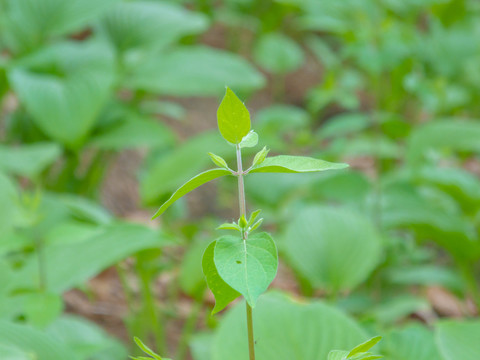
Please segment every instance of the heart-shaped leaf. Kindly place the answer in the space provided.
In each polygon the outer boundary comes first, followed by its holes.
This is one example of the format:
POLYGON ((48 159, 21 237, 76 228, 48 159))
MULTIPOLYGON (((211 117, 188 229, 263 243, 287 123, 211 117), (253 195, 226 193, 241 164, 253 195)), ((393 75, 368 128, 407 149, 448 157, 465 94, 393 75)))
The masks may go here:
POLYGON ((215 297, 215 306, 211 313, 214 314, 222 310, 232 301, 238 297, 240 293, 230 287, 219 275, 214 262, 214 253, 216 241, 212 241, 207 248, 203 256, 202 262, 203 272, 206 278, 207 284, 215 297))
POLYGON ((254 307, 257 299, 268 287, 273 280, 276 274, 278 263, 278 259, 276 246, 270 235, 266 233, 259 233, 250 236, 245 242, 240 236, 224 236, 217 239, 214 252, 214 263, 221 278, 230 286, 244 296, 249 305, 254 307))

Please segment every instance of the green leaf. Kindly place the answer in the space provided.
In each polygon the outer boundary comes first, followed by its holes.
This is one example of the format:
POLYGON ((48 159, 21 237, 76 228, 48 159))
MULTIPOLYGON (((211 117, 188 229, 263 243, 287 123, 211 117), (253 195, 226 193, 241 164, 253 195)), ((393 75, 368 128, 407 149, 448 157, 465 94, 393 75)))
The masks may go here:
POLYGON ((259 209, 258 209, 251 213, 251 214, 248 221, 248 226, 251 226, 257 218, 261 211, 263 210, 259 209))
POLYGON ((99 326, 93 322, 77 316, 65 315, 52 322, 44 332, 60 343, 69 347, 77 355, 83 360, 91 359, 112 360, 124 359, 128 356, 124 345, 114 337, 108 334, 99 326))
MULTIPOLYGON (((138 338, 134 336, 134 340, 138 347, 140 347, 143 352, 144 350, 144 352, 152 357, 157 360, 162 360, 162 358, 154 352, 138 338)), ((165 360, 167 360, 166 358, 165 360)))
POLYGON ((256 154, 252 163, 252 167, 255 167, 261 164, 265 159, 268 154, 269 150, 267 150, 266 146, 256 154))
POLYGON ((351 357, 359 353, 366 352, 371 348, 377 344, 382 338, 381 336, 376 336, 359 345, 354 348, 348 353, 348 357, 351 357))
POLYGON ((407 359, 424 360, 446 360, 440 354, 436 344, 435 344, 433 332, 427 328, 418 324, 410 324, 405 327, 394 329, 386 335, 381 343, 382 352, 390 360, 403 360, 407 359))
POLYGON ((20 100, 34 120, 36 124, 46 135, 68 147, 75 148, 81 145, 84 139, 95 124, 98 116, 110 93, 114 78, 114 68, 113 57, 108 48, 93 42, 70 42, 68 43, 58 43, 22 60, 9 74, 9 80, 20 100), (49 68, 55 68, 55 73, 47 72, 49 68), (39 72, 38 68, 46 70, 39 72))
POLYGON ((278 260, 276 245, 270 235, 266 233, 253 234, 245 241, 237 236, 224 236, 217 239, 214 252, 214 263, 221 278, 230 286, 237 291, 242 294, 250 306, 254 307, 258 298, 268 287, 273 280, 277 272, 278 260))
POLYGON ((181 290, 196 300, 201 301, 204 297, 205 290, 207 286, 202 269, 202 258, 209 243, 203 239, 196 240, 188 246, 182 259, 179 277, 179 283, 181 290))
POLYGON ((120 53, 130 50, 134 50, 164 47, 174 42, 183 36, 202 32, 208 28, 208 20, 203 14, 195 13, 187 10, 180 5, 163 2, 137 1, 135 2, 122 2, 111 8, 102 19, 99 30, 114 46, 116 50, 120 53))
POLYGON ((304 56, 302 48, 294 41, 281 33, 270 33, 262 36, 254 47, 254 55, 255 61, 268 71, 278 74, 284 74, 298 69, 304 63, 304 56))
POLYGON ((298 173, 315 172, 327 170, 343 169, 349 166, 348 164, 338 163, 333 163, 318 159, 307 157, 283 155, 267 158, 260 164, 254 167, 250 171, 250 173, 263 172, 286 173, 298 173))
POLYGON ((247 135, 245 135, 239 145, 240 149, 241 148, 253 147, 257 145, 258 141, 258 135, 255 131, 251 130, 247 135))
POLYGON ((348 356, 348 351, 338 350, 333 350, 329 352, 328 356, 328 360, 346 360, 347 354, 348 356))
POLYGON ((229 169, 228 165, 225 160, 221 157, 210 152, 208 154, 214 163, 215 164, 221 168, 229 169))
MULTIPOLYGON (((118 223, 100 227, 98 232, 94 232, 92 236, 72 243, 54 244, 43 247, 44 255, 49 260, 45 264, 45 270, 47 281, 46 287, 50 292, 59 293, 80 285, 90 278, 121 260, 139 251, 164 246, 170 242, 162 233, 144 226, 125 223, 118 223)), ((14 287, 19 288, 38 288, 38 267, 37 256, 28 260, 21 270, 16 273, 14 287)))
POLYGON ((302 209, 296 214, 288 225, 279 245, 284 251, 291 265, 310 282, 313 287, 335 292, 342 290, 351 290, 365 280, 378 264, 381 259, 382 241, 379 233, 369 219, 358 213, 347 209, 316 206, 310 206, 302 209))
POLYGON ((480 144, 478 140, 480 137, 480 124, 476 121, 468 121, 460 119, 443 119, 445 120, 433 121, 425 124, 416 128, 414 132, 410 135, 407 150, 407 161, 412 167, 420 166, 423 158, 428 151, 432 149, 449 149, 459 151, 469 151, 480 152, 480 144))
POLYGON ((215 306, 211 313, 214 314, 224 309, 226 306, 240 295, 237 291, 230 287, 220 276, 215 265, 214 258, 214 252, 217 241, 212 241, 205 251, 202 260, 203 272, 206 278, 207 284, 215 297, 215 306))
POLYGON ((436 327, 435 334, 436 343, 443 357, 447 360, 477 360, 480 353, 480 321, 476 320, 465 321, 449 320, 438 322, 436 327))
POLYGON ((48 325, 62 313, 63 309, 63 303, 62 298, 57 294, 47 293, 36 293, 28 294, 25 300, 24 309, 28 322, 38 328, 43 328, 48 325))
POLYGON ((230 171, 223 169, 212 169, 201 173, 194 177, 189 180, 174 192, 170 198, 165 202, 161 206, 152 218, 153 219, 159 216, 172 204, 177 200, 186 194, 200 186, 210 181, 223 176, 231 175, 230 171))
POLYGON ((186 96, 219 96, 224 92, 226 84, 238 91, 249 92, 261 88, 265 85, 265 80, 261 73, 243 58, 236 54, 203 46, 189 46, 174 49, 151 57, 149 61, 135 68, 133 74, 126 80, 129 87, 163 95, 186 96))
POLYGON ((263 222, 263 218, 261 218, 256 222, 250 227, 249 226, 249 230, 248 230, 250 233, 257 229, 263 222))
POLYGON ((72 360, 77 360, 80 358, 63 344, 41 331, 36 330, 29 326, 17 324, 0 320, 0 344, 3 345, 14 346, 28 354, 34 355, 33 359, 44 360, 63 360, 67 359, 72 360))
POLYGON ((95 136, 91 139, 91 144, 96 147, 107 150, 120 150, 138 147, 154 147, 174 145, 175 135, 168 127, 161 123, 151 119, 131 116, 116 126, 109 128, 102 133, 95 136))
MULTIPOLYGON (((286 295, 275 293, 267 293, 260 298, 254 312, 254 331, 256 342, 256 358, 261 359, 290 360, 294 359, 309 360, 325 360, 331 349, 346 348, 351 348, 368 338, 363 329, 352 319, 335 307, 319 301, 297 301, 286 295)), ((212 360, 243 360, 248 359, 248 347, 246 335, 245 304, 242 302, 237 305, 223 317, 215 333, 212 348, 212 360)))
POLYGON ((102 1, 92 0, 6 0, 7 6, 2 10, 3 14, 2 32, 8 47, 16 53, 24 52, 31 50, 48 41, 51 37, 66 34, 84 29, 87 24, 119 0, 106 0, 102 1))
POLYGON ((233 144, 240 144, 242 140, 249 132, 251 127, 250 120, 250 115, 247 108, 245 106, 230 88, 227 87, 225 95, 217 111, 217 120, 219 131, 224 139, 233 144))
POLYGON ((241 232, 241 228, 238 224, 234 223, 226 223, 222 224, 215 229, 220 230, 236 230, 240 232, 241 232))
POLYGON ((17 347, 6 344, 7 345, 0 344, 0 352, 5 359, 8 360, 35 360, 35 355, 32 353, 25 352, 20 349, 17 347))
POLYGON ((54 143, 36 143, 34 144, 29 144, 18 147, 9 147, 4 145, 0 145, 0 169, 7 173, 11 173, 15 175, 24 176, 31 178, 35 177, 55 161, 61 154, 61 147, 54 143))
POLYGON ((2 229, 2 234, 8 234, 14 227, 19 219, 22 212, 19 206, 20 200, 18 195, 19 193, 15 183, 8 177, 1 172, 0 173, 0 229, 2 229))

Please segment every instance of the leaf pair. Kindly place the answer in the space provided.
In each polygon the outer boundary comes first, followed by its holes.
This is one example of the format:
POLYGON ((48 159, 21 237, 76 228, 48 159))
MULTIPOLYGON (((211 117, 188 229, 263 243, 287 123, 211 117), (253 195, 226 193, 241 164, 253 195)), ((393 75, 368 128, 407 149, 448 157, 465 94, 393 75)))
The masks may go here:
POLYGON ((268 287, 276 275, 278 263, 278 258, 276 246, 269 234, 264 232, 250 236, 245 242, 241 237, 228 235, 221 237, 210 244, 205 251, 202 262, 203 270, 208 286, 214 294, 216 303, 212 313, 217 313, 223 309, 238 296, 243 295, 250 306, 254 307, 258 298, 268 287))
POLYGON ((382 338, 381 336, 376 336, 357 346, 350 351, 336 350, 331 351, 328 356, 328 360, 371 360, 383 358, 383 356, 379 355, 375 355, 368 352, 368 350, 377 344, 382 338))

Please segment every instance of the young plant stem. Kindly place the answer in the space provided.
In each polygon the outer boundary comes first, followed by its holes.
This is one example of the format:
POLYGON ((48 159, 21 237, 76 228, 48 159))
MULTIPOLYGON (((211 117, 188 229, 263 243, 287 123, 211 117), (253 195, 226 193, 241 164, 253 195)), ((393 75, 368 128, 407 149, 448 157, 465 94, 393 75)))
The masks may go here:
MULTIPOLYGON (((240 213, 240 217, 246 217, 246 212, 245 189, 244 184, 242 163, 241 150, 237 143, 236 150, 237 159, 238 185, 239 205, 240 213)), ((255 360, 254 340, 253 329, 253 324, 252 309, 250 305, 246 301, 246 307, 247 327, 248 335, 249 357, 250 360, 255 360)), ((246 242, 247 240, 248 233, 242 232, 243 241, 246 242)))

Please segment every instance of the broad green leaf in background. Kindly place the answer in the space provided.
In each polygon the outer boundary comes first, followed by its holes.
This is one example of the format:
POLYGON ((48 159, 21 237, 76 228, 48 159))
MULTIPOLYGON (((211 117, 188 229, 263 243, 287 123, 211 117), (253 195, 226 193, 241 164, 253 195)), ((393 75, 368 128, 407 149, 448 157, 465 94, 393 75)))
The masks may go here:
POLYGON ((191 12, 176 4, 165 2, 139 1, 133 2, 122 2, 109 9, 103 17, 100 23, 100 31, 114 46, 119 53, 134 49, 145 49, 163 47, 172 43, 184 35, 199 33, 207 29, 208 21, 203 14, 191 12))
POLYGON ((273 280, 277 272, 278 260, 276 245, 270 236, 266 232, 262 233, 250 235, 245 242, 240 236, 223 236, 216 240, 214 255, 214 263, 220 277, 230 286, 244 296, 249 305, 254 307, 258 298, 268 287, 273 280))
POLYGON ((318 133, 319 138, 322 139, 333 138, 341 136, 352 135, 368 128, 369 126, 369 119, 367 115, 363 113, 355 112, 345 113, 331 117, 319 130, 318 133))
POLYGON ((161 215, 169 206, 182 197, 191 191, 204 184, 210 181, 223 176, 231 175, 230 171, 223 169, 218 168, 216 169, 212 169, 201 173, 194 177, 189 180, 174 192, 170 198, 165 202, 164 202, 155 214, 152 219, 153 219, 161 215))
POLYGON ((187 179, 192 177, 209 165, 211 161, 207 155, 208 151, 220 156, 225 157, 233 155, 232 148, 219 136, 218 132, 206 132, 196 136, 177 146, 172 150, 163 154, 163 156, 157 156, 147 168, 140 184, 140 192, 143 202, 150 204, 172 193, 187 179))
POLYGON ((288 37, 280 33, 269 33, 261 36, 254 48, 254 55, 255 61, 268 71, 279 74, 287 73, 297 69, 304 63, 304 56, 302 48, 294 41, 288 37))
POLYGON ((44 292, 37 293, 26 294, 26 297, 24 307, 25 315, 29 324, 39 328, 43 328, 48 325, 62 313, 63 309, 63 300, 60 295, 44 292))
POLYGON ((12 230, 20 213, 20 209, 18 205, 19 199, 17 191, 16 185, 11 179, 1 172, 0 173, 0 228, 5 236, 12 230))
POLYGON ((402 328, 395 329, 386 334, 380 345, 383 354, 385 354, 389 360, 407 360, 411 359, 420 360, 443 360, 443 358, 440 354, 435 343, 433 332, 421 325, 417 324, 410 324, 402 328))
POLYGON ((172 146, 175 140, 175 135, 168 127, 161 123, 151 119, 131 118, 126 120, 117 126, 102 133, 92 138, 91 144, 101 149, 112 150, 120 150, 129 148, 140 147, 140 148, 149 147, 172 146))
POLYGON ((348 164, 340 163, 333 163, 322 160, 309 157, 284 155, 281 155, 273 157, 268 157, 260 164, 250 170, 251 173, 262 172, 285 173, 300 173, 315 172, 327 170, 343 169, 349 166, 348 164))
POLYGON ((433 240, 446 249, 454 256, 459 259, 476 259, 480 254, 480 245, 478 241, 476 232, 473 225, 463 214, 459 213, 456 209, 450 210, 440 206, 426 197, 410 184, 392 184, 382 191, 382 225, 388 229, 399 229, 403 228, 413 230, 419 239, 424 239, 433 240))
POLYGON ((8 147, 0 144, 0 169, 7 173, 33 178, 38 175, 56 160, 61 155, 61 149, 56 143, 37 143, 33 144, 28 144, 17 147, 8 147))
POLYGON ((428 150, 434 149, 439 150, 446 149, 460 151, 465 151, 480 152, 480 123, 477 121, 465 121, 461 119, 444 119, 446 120, 432 121, 416 128, 409 138, 407 150, 407 155, 406 159, 411 166, 417 167, 421 165, 422 159, 428 150))
POLYGON ((224 309, 228 304, 241 295, 240 293, 235 290, 222 279, 219 274, 215 265, 214 258, 214 252, 217 241, 213 241, 207 248, 204 253, 202 261, 203 272, 204 274, 209 288, 215 296, 215 306, 211 313, 214 314, 224 309))
POLYGON ((119 0, 71 0, 67 1, 61 0, 6 0, 4 13, 0 15, 3 21, 4 27, 2 35, 8 47, 15 53, 21 53, 31 50, 48 41, 52 37, 70 33, 79 30, 119 0))
POLYGON ((470 320, 461 321, 455 320, 445 320, 440 322, 436 325, 435 336, 436 344, 445 360, 477 360, 480 353, 480 321, 470 320))
POLYGON ((3 359, 6 360, 35 360, 35 355, 32 353, 26 352, 15 346, 8 345, 8 344, 4 345, 0 344, 0 354, 2 354, 3 359))
POLYGON ((203 299, 206 287, 205 277, 202 271, 202 257, 209 243, 203 239, 197 239, 191 243, 190 243, 182 259, 179 277, 179 285, 183 292, 196 299, 197 300, 203 299))
POLYGON ((249 134, 251 128, 250 115, 245 105, 235 94, 231 89, 227 87, 225 95, 221 102, 217 112, 217 120, 218 128, 223 138, 227 141, 233 144, 240 144, 243 138, 249 134))
POLYGON ((94 42, 85 42, 79 43, 67 42, 53 45, 21 61, 9 74, 9 79, 21 102, 27 109, 40 129, 51 138, 65 145, 74 149, 81 145, 84 139, 95 124, 98 115, 109 95, 113 81, 113 57, 108 49, 94 42), (54 73, 48 72, 52 67, 56 69, 54 73))
POLYGON ((425 298, 407 293, 390 298, 385 299, 379 304, 367 310, 366 317, 374 320, 376 323, 390 325, 394 324, 418 312, 427 311, 431 311, 431 305, 425 298))
POLYGON ((167 51, 157 56, 153 56, 143 65, 137 68, 133 74, 127 80, 127 86, 136 89, 140 89, 163 95, 186 96, 218 96, 225 91, 226 84, 240 93, 249 92, 262 88, 265 84, 265 79, 257 70, 242 57, 228 52, 203 46, 186 46, 167 51))
POLYGON ((453 291, 460 292, 465 291, 465 285, 460 275, 452 269, 442 266, 425 264, 427 265, 422 265, 406 267, 404 265, 392 266, 384 273, 387 279, 394 284, 405 285, 420 285, 424 286, 439 285, 447 288, 453 291))
POLYGON ((309 281, 314 287, 336 292, 342 290, 351 290, 365 280, 378 264, 381 258, 382 242, 380 235, 368 218, 351 210, 340 208, 330 208, 318 206, 310 206, 302 209, 295 215, 287 227, 279 246, 293 267, 309 281))
POLYGON ((63 344, 42 332, 34 329, 29 326, 12 323, 13 322, 0 321, 0 345, 13 347, 14 346, 28 354, 32 354, 34 360, 63 360, 67 359, 72 360, 80 360, 75 353, 74 353, 63 344))
POLYGON ((66 315, 59 318, 47 327, 45 331, 50 337, 65 345, 82 360, 116 360, 126 358, 127 354, 124 345, 117 339, 109 335, 100 327, 94 323, 79 317, 70 315, 66 315))
POLYGON ((480 202, 480 181, 477 175, 459 167, 439 167, 425 166, 420 169, 418 177, 422 183, 433 184, 453 197, 466 212, 474 212, 478 209, 480 202))
MULTIPOLYGON (((369 338, 358 324, 335 307, 317 301, 309 303, 294 301, 281 294, 266 294, 260 298, 253 314, 254 331, 256 342, 256 355, 258 359, 295 360, 325 360, 330 349, 349 349, 369 338)), ((248 349, 246 336, 245 305, 243 302, 236 306, 223 317, 215 333, 212 345, 212 360, 243 360, 248 358, 248 349)))
MULTIPOLYGON (((161 233, 141 225, 119 223, 105 226, 101 232, 94 233, 92 237, 74 243, 54 244, 44 247, 43 254, 45 261, 46 287, 50 292, 59 293, 80 285, 90 278, 104 269, 141 250, 161 247, 169 243, 165 236, 161 233)), ((14 287, 25 287, 38 288, 38 266, 37 257, 32 257, 22 269, 16 274, 14 287)))

